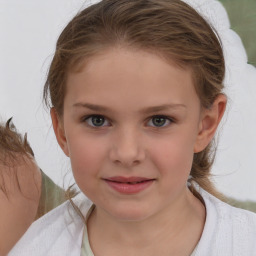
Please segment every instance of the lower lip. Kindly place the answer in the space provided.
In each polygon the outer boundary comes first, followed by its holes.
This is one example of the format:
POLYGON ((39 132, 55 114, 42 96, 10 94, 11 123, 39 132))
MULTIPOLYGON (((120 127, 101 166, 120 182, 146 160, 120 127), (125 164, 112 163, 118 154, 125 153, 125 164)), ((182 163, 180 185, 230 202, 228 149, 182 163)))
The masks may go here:
POLYGON ((150 186, 151 186, 154 181, 155 180, 150 180, 134 184, 123 183, 115 182, 107 180, 105 180, 108 185, 113 189, 120 193, 125 194, 135 194, 145 190, 146 189, 150 186))

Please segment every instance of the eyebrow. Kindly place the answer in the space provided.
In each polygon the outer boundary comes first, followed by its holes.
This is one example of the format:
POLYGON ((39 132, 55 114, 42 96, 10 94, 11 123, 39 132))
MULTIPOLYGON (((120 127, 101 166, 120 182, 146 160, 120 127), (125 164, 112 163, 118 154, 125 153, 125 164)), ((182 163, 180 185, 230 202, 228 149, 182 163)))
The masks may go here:
MULTIPOLYGON (((140 110, 139 112, 145 114, 149 113, 156 112, 173 109, 177 109, 181 108, 186 109, 187 107, 186 105, 182 104, 163 104, 163 105, 147 107, 140 110)), ((86 108, 94 111, 105 112, 114 112, 111 109, 104 106, 88 103, 77 103, 73 104, 73 107, 86 108)))

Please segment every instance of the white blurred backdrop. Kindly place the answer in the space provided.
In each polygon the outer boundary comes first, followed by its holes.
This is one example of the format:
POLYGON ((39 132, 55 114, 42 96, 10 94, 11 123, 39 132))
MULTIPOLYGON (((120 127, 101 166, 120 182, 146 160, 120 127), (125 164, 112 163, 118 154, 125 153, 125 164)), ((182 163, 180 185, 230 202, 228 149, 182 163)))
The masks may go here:
MULTIPOLYGON (((0 120, 5 121, 12 116, 17 129, 23 133, 27 132, 30 143, 35 153, 37 162, 47 175, 51 177, 56 183, 62 186, 65 174, 69 173, 65 178, 65 186, 72 183, 72 176, 68 160, 60 150, 53 133, 51 126, 49 111, 42 106, 42 93, 48 67, 53 55, 56 41, 59 34, 68 22, 79 10, 85 6, 84 0, 46 0, 42 1, 28 0, 0 0, 0 120)), ((223 43, 227 62, 226 93, 229 98, 229 105, 220 130, 219 143, 216 161, 213 170, 216 183, 219 190, 230 196, 240 199, 256 200, 256 68, 247 64, 245 52, 239 37, 233 32, 227 29, 222 32, 224 38, 223 43)))

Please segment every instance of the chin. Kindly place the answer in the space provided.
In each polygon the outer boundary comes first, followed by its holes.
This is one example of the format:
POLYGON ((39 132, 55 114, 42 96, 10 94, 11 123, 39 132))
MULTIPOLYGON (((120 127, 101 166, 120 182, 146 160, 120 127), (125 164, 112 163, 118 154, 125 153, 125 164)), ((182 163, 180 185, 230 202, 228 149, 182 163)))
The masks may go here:
POLYGON ((152 215, 153 213, 150 212, 147 208, 140 205, 140 206, 135 207, 127 205, 128 206, 124 206, 117 208, 113 209, 109 212, 112 216, 120 221, 130 221, 130 222, 134 221, 134 222, 138 221, 142 221, 146 219, 152 215))

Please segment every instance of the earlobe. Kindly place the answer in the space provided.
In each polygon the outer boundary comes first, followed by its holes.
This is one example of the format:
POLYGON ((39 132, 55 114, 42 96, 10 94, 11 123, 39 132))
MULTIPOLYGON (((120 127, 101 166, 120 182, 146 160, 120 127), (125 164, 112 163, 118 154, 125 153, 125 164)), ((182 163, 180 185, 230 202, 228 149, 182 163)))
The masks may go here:
POLYGON ((55 109, 56 108, 51 108, 51 111, 50 111, 53 127, 57 141, 60 146, 65 154, 65 155, 69 157, 69 152, 67 144, 67 142, 64 129, 63 127, 63 123, 57 113, 55 109))
POLYGON ((203 151, 211 141, 213 138, 220 122, 224 114, 226 106, 227 100, 226 96, 224 94, 220 94, 215 100, 211 108, 209 109, 204 109, 202 115, 200 122, 199 129, 199 131, 194 148, 194 153, 197 153, 203 151))

